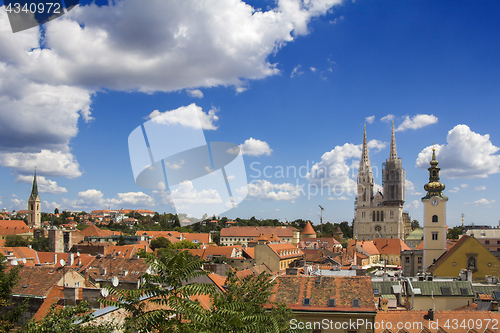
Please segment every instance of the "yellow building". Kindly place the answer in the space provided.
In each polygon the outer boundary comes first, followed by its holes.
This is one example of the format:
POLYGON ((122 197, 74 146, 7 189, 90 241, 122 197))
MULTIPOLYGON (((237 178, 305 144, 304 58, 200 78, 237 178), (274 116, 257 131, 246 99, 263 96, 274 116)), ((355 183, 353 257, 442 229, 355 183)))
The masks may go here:
POLYGON ((433 275, 440 277, 459 277, 462 269, 466 269, 472 272, 472 278, 475 280, 484 280, 487 275, 499 276, 500 261, 475 238, 464 234, 457 243, 451 248, 429 268, 433 275))
POLYGON ((446 205, 448 198, 441 193, 445 188, 444 184, 440 182, 439 173, 438 161, 436 160, 435 149, 433 148, 432 160, 430 161, 429 176, 429 183, 425 184, 424 188, 427 192, 426 196, 421 199, 424 207, 423 221, 424 231, 424 246, 423 251, 424 271, 446 251, 447 228, 446 219, 446 205))

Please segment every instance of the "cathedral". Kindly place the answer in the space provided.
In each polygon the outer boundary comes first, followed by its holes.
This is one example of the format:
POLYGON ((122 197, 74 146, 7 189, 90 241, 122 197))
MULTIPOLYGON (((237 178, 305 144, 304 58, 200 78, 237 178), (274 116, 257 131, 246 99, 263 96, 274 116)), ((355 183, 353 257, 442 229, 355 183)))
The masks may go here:
POLYGON ((383 194, 379 190, 374 195, 374 179, 368 151, 366 132, 366 126, 365 124, 361 158, 357 181, 357 197, 355 205, 355 216, 353 226, 354 236, 360 240, 372 240, 376 238, 384 238, 405 239, 409 228, 409 218, 408 214, 403 212, 403 207, 405 200, 405 171, 402 167, 402 159, 397 157, 397 153, 394 129, 394 123, 392 123, 392 132, 390 150, 390 155, 383 167, 382 174, 383 194))

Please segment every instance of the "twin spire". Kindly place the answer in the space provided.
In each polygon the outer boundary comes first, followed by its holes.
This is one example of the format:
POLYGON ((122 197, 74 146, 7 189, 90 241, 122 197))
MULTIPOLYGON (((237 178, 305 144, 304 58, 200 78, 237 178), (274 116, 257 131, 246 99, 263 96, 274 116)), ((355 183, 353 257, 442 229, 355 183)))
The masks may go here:
POLYGON ((394 121, 392 121, 392 131, 391 140, 390 155, 390 159, 393 160, 397 159, 398 158, 397 155, 396 142, 395 138, 394 125, 394 121))
POLYGON ((38 189, 36 177, 36 169, 35 167, 34 178, 32 188, 31 196, 35 199, 37 198, 38 194, 38 189))

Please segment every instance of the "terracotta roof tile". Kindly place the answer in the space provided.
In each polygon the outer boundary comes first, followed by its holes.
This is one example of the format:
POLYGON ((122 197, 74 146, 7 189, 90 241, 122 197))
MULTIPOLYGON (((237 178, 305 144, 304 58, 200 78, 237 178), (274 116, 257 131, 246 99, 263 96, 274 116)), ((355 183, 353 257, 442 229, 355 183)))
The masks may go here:
POLYGON ((270 235, 274 233, 276 236, 281 238, 286 237, 290 238, 293 237, 293 233, 299 231, 296 228, 288 226, 232 226, 228 228, 223 228, 220 233, 220 237, 247 237, 254 238, 260 236, 260 234, 270 235))
POLYGON ((276 278, 277 284, 273 287, 274 295, 269 299, 273 302, 282 302, 286 304, 293 310, 323 311, 334 312, 340 311, 361 312, 375 312, 376 310, 373 298, 373 288, 369 277, 346 277, 316 276, 280 276, 276 278), (328 299, 335 299, 335 307, 328 307, 328 299), (304 305, 304 298, 310 298, 310 306, 304 305), (359 299, 359 307, 353 305, 353 299, 359 299))
POLYGON ((373 242, 376 247, 381 254, 399 254, 402 252, 400 251, 409 250, 411 249, 400 239, 374 239, 373 242))
POLYGON ((306 225, 302 231, 301 232, 302 235, 316 235, 316 233, 310 222, 308 221, 306 224, 306 225))
POLYGON ((97 282, 101 280, 110 281, 114 276, 118 277, 120 281, 137 282, 145 271, 149 268, 149 264, 142 258, 136 259, 130 259, 118 258, 114 259, 108 258, 95 259, 87 270, 92 279, 97 282))

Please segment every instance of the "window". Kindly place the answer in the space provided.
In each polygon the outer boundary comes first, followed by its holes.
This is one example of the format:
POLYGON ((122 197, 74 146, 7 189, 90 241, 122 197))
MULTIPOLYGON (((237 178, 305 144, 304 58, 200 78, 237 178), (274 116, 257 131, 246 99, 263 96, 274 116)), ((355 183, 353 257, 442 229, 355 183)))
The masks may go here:
POLYGON ((409 257, 405 257, 405 263, 408 263, 406 264, 410 263, 410 258, 409 257))
POLYGON ((372 220, 375 221, 376 221, 376 213, 374 210, 373 212, 372 216, 373 214, 372 220))
POLYGON ((444 287, 444 286, 440 288, 441 290, 442 295, 447 296, 448 296, 452 295, 451 290, 451 288, 449 287, 444 287))
POLYGON ((460 288, 461 295, 469 295, 468 289, 466 288, 460 288))
POLYGON ((380 228, 382 227, 378 225, 376 226, 375 227, 375 231, 380 232, 382 228, 380 228))
POLYGON ((417 259, 417 263, 420 264, 422 264, 422 257, 418 257, 417 259))
POLYGON ((468 262, 467 266, 469 267, 466 267, 470 270, 471 270, 475 271, 477 266, 476 267, 477 261, 476 263, 476 258, 471 256, 471 257, 468 258, 468 262))
POLYGON ((304 298, 303 301, 303 305, 305 306, 309 306, 311 305, 310 298, 304 298))
POLYGON ((490 244, 490 241, 489 240, 485 240, 485 244, 488 245, 490 244))
POLYGON ((437 215, 433 215, 432 218, 432 222, 438 222, 438 216, 437 215))
POLYGON ((358 299, 353 299, 352 302, 352 307, 356 307, 359 308, 360 306, 360 300, 358 299))
POLYGON ((438 240, 438 232, 432 232, 432 240, 438 240))
POLYGON ((328 307, 335 307, 335 299, 328 299, 328 307))
POLYGON ((385 212, 381 211, 381 220, 383 223, 384 219, 384 213, 385 212))
POLYGON ((379 294, 379 289, 374 288, 373 290, 374 294, 375 295, 379 294))
POLYGON ((380 213, 381 212, 377 211, 377 221, 380 221, 380 213))

